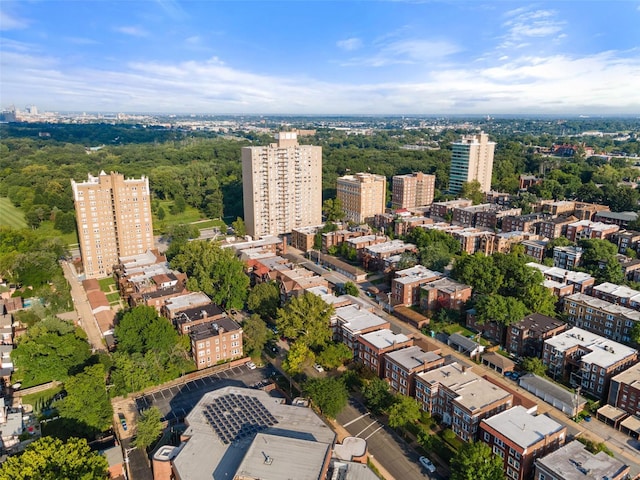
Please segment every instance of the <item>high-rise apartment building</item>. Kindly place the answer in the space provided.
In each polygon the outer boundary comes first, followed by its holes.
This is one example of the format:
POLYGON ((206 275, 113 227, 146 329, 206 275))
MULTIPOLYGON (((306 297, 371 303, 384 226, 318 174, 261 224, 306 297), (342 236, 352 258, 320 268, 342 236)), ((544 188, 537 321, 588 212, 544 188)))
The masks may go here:
POLYGON ((360 224, 373 219, 375 215, 384 213, 386 200, 386 176, 367 173, 356 173, 358 174, 345 176, 337 178, 337 198, 341 200, 346 219, 360 224))
POLYGON ((421 172, 405 175, 397 175, 392 178, 392 209, 411 208, 429 205, 433 203, 435 187, 435 175, 429 175, 421 172))
POLYGON ((296 132, 281 132, 275 136, 278 143, 256 147, 243 147, 242 154, 244 217, 247 233, 255 238, 271 235, 287 234, 295 228, 317 225, 322 222, 322 148, 318 146, 298 145, 296 132))
POLYGON ((452 143, 452 160, 450 174, 450 182, 449 191, 455 194, 461 192, 463 182, 479 181, 482 193, 490 191, 495 147, 496 143, 488 141, 488 135, 483 132, 479 134, 462 136, 460 141, 452 143))
POLYGON ((74 198, 80 247, 85 276, 87 279, 105 277, 111 274, 120 257, 126 257, 140 254, 154 248, 154 242, 148 177, 137 179, 126 179, 122 174, 114 173, 106 174, 103 170, 97 178, 89 174, 87 182, 71 182, 74 198))

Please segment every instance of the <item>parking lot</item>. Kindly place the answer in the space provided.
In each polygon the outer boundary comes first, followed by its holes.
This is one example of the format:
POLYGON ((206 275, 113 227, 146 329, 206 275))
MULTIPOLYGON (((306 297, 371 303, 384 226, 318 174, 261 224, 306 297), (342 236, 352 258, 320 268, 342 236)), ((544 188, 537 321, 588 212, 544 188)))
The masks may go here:
POLYGON ((239 386, 259 388, 267 384, 274 371, 272 367, 268 366, 262 368, 250 369, 245 364, 207 376, 189 381, 183 384, 160 389, 135 398, 135 404, 138 412, 155 405, 161 412, 164 419, 171 424, 179 423, 185 418, 205 393, 227 386, 239 386))

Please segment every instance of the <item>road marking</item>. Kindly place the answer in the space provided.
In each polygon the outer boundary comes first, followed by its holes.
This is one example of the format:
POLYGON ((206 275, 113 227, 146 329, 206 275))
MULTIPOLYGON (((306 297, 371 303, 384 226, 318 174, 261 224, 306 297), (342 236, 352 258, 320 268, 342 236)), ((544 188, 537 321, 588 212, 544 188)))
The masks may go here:
POLYGON ((345 427, 346 427, 354 423, 360 419, 368 415, 369 414, 364 414, 343 425, 345 427))
POLYGON ((376 433, 384 427, 382 426, 381 426, 378 428, 373 432, 364 439, 367 440, 376 433))
POLYGON ((357 434, 354 436, 358 437, 367 430, 371 427, 378 424, 376 423, 378 422, 373 422, 369 424, 368 423, 367 427, 366 427, 357 434))

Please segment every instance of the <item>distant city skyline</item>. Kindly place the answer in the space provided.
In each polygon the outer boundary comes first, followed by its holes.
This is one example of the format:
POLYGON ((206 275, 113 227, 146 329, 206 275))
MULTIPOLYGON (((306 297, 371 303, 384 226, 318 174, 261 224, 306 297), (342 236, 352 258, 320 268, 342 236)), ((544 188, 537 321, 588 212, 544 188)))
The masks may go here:
POLYGON ((505 114, 624 115, 640 114, 640 30, 640 0, 539 2, 527 4, 519 1, 381 1, 215 2, 162 0, 107 2, 73 1, 22 2, 8 0, 0 3, 0 107, 36 105, 40 111, 146 112, 211 114, 392 115, 410 114, 493 115, 505 114))

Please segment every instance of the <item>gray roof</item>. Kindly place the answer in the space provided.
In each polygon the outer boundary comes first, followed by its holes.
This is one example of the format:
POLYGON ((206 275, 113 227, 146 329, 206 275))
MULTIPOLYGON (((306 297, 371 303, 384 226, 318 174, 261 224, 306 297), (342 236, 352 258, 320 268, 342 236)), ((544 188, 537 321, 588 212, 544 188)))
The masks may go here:
POLYGON ((438 360, 442 358, 441 356, 433 352, 424 352, 419 346, 413 346, 394 351, 386 354, 387 359, 388 359, 408 370, 414 369, 426 363, 430 363, 438 360))
POLYGON ((617 212, 605 211, 601 211, 596 214, 597 217, 602 218, 632 222, 638 219, 638 215, 636 212, 626 211, 628 212, 617 212))
MULTIPOLYGON (((533 387, 538 392, 544 393, 545 396, 554 398, 566 405, 575 405, 575 394, 564 388, 548 380, 530 373, 521 377, 519 381, 519 385, 524 388, 528 386, 533 387)), ((585 404, 586 400, 582 397, 578 395, 578 404, 581 405, 585 404)), ((541 399, 540 395, 536 394, 541 399)))
POLYGON ((510 409, 483 420, 482 423, 485 423, 502 435, 524 449, 534 445, 542 440, 547 436, 558 432, 564 428, 561 424, 544 415, 539 415, 535 416, 527 412, 525 408, 521 406, 515 406, 510 409))
POLYGON ((449 346, 452 343, 466 349, 467 351, 471 351, 475 349, 480 346, 480 344, 464 336, 457 333, 449 335, 449 346))
POLYGON ((623 464, 620 460, 610 457, 602 451, 595 455, 588 452, 584 446, 576 440, 553 452, 542 458, 537 459, 536 463, 541 465, 548 471, 553 473, 556 477, 565 480, 601 480, 607 478, 617 478, 629 467, 623 464))

